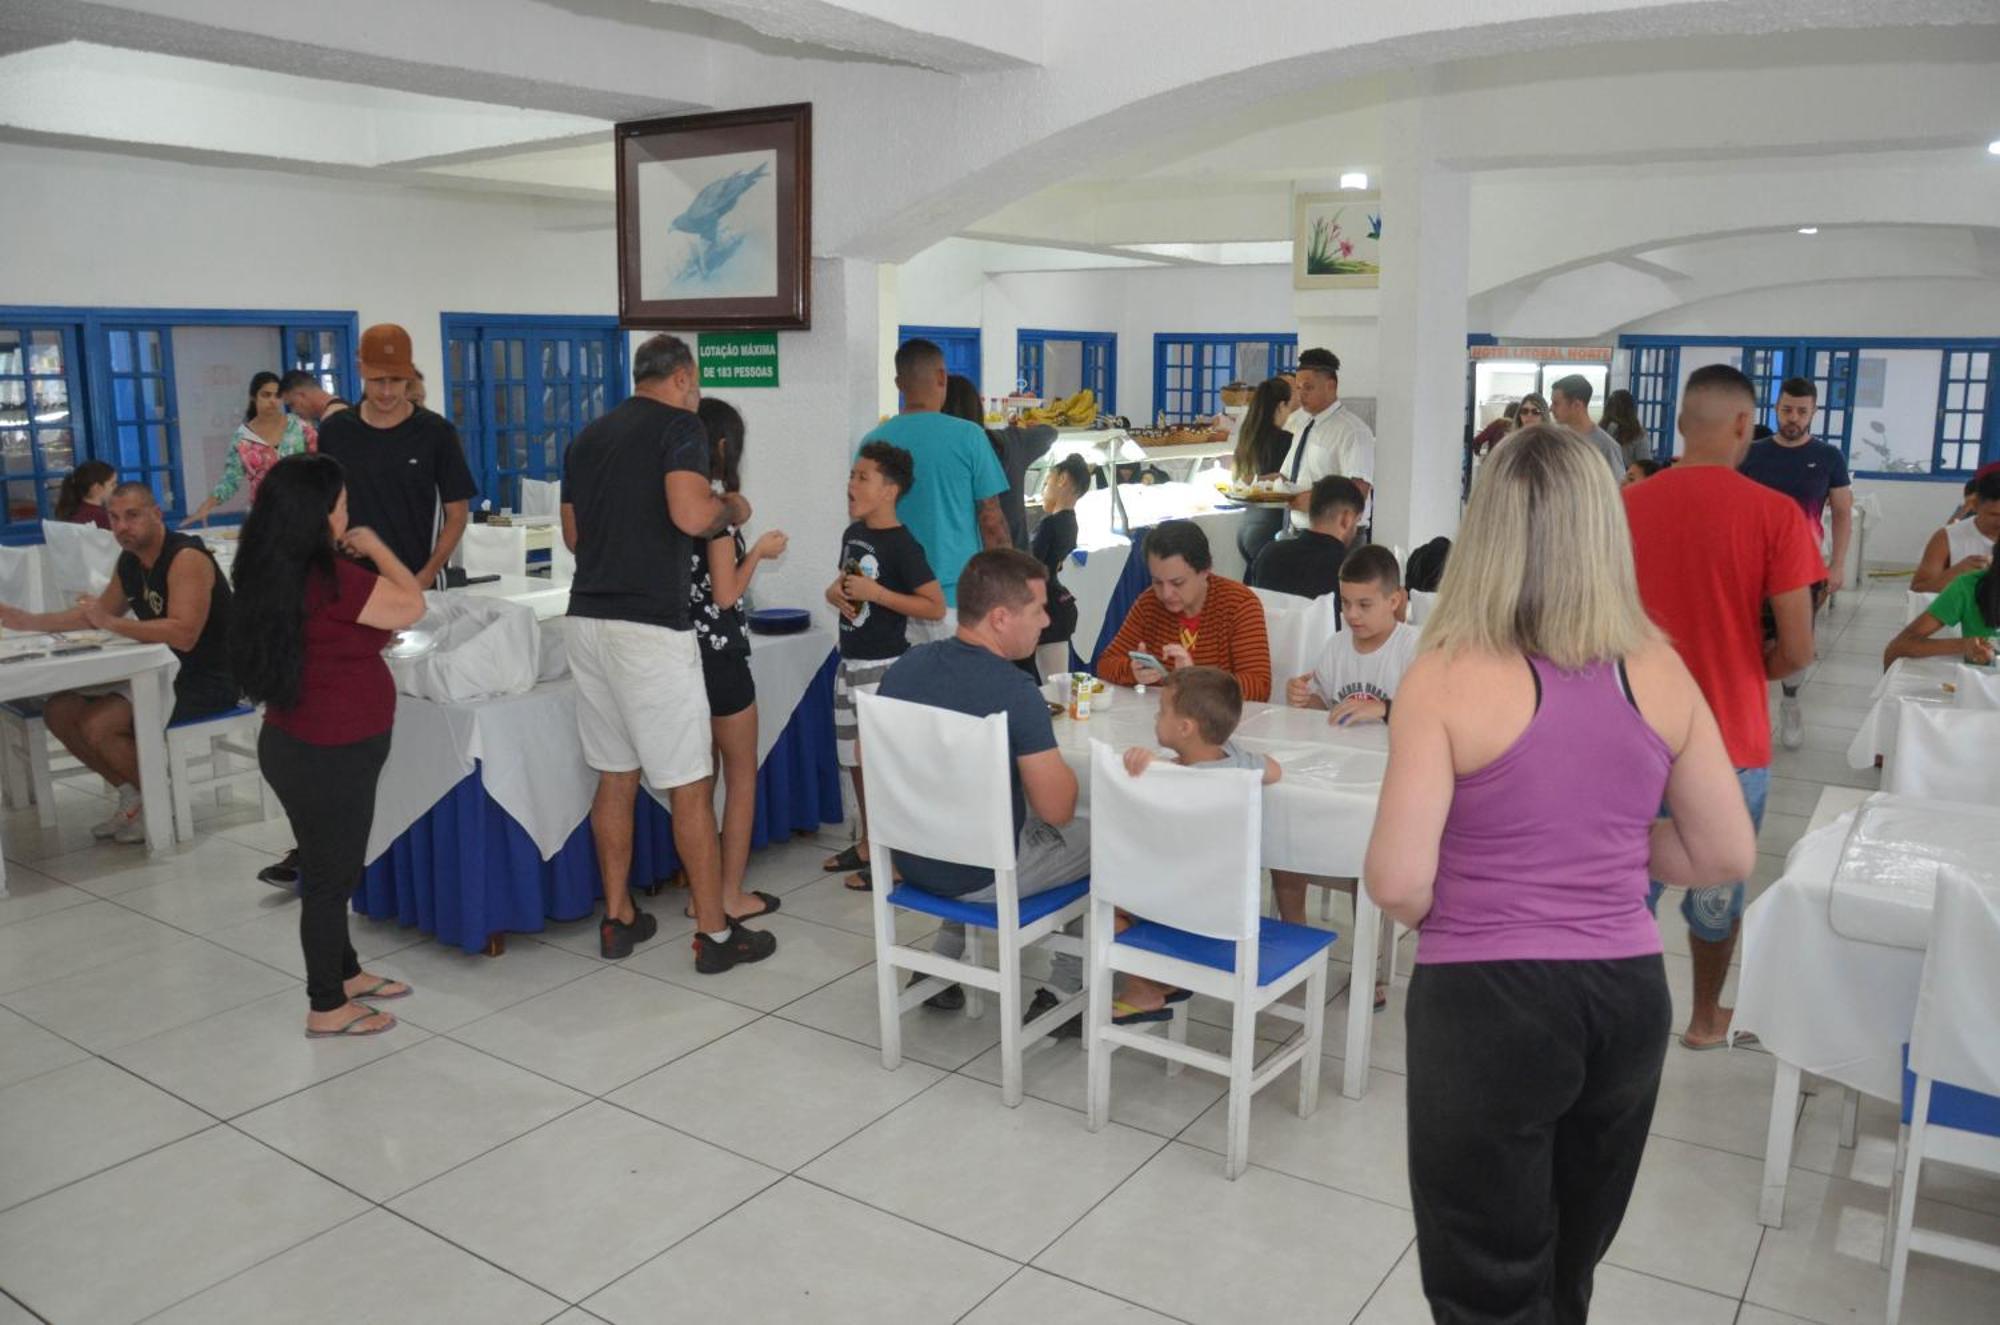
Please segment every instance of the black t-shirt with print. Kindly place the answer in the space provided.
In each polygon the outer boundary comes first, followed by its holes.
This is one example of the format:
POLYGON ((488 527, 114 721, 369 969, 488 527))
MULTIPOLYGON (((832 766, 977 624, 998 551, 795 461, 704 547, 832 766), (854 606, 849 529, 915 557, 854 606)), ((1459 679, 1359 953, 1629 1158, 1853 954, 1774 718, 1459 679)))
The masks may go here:
POLYGON ((576 564, 568 608, 571 616, 638 622, 682 631, 691 628, 689 572, 693 541, 673 523, 666 499, 666 475, 682 470, 708 476, 711 456, 706 430, 694 413, 635 395, 586 427, 572 442, 565 456, 560 502, 573 507, 577 535, 576 564))
MULTIPOLYGON (((937 579, 920 544, 904 525, 872 530, 861 522, 854 522, 843 535, 839 567, 843 573, 864 575, 896 593, 909 594, 937 579)), ((863 603, 855 620, 840 619, 840 656, 855 660, 881 660, 897 657, 907 649, 907 617, 876 602, 863 603)))
POLYGON ((318 451, 341 462, 347 492, 349 525, 371 527, 411 572, 419 572, 435 550, 440 504, 470 500, 478 492, 456 429, 448 420, 430 410, 416 407, 405 421, 389 429, 366 424, 359 409, 351 408, 323 417, 318 433, 318 451))
POLYGON ((716 603, 709 549, 718 542, 731 544, 739 565, 745 556, 745 545, 739 530, 733 527, 713 540, 694 540, 689 558, 691 618, 704 653, 750 653, 751 644, 741 600, 726 609, 716 603))

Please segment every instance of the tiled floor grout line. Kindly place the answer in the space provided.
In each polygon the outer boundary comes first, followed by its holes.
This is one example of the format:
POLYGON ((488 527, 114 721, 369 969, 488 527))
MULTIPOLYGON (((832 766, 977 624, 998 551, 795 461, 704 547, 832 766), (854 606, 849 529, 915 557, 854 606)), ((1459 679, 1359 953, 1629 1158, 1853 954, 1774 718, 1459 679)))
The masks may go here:
POLYGON ((189 1301, 255 1270, 268 1262, 367 1216, 379 1208, 371 1201, 367 1207, 355 1213, 259 1259, 254 1263, 195 1290, 141 1317, 134 1325, 142 1325, 189 1301))
POLYGON ((36 1312, 25 1303, 4 1288, 0 1286, 0 1299, 12 1304, 35 1321, 39 1322, 43 1325, 51 1325, 48 1319, 36 1312))

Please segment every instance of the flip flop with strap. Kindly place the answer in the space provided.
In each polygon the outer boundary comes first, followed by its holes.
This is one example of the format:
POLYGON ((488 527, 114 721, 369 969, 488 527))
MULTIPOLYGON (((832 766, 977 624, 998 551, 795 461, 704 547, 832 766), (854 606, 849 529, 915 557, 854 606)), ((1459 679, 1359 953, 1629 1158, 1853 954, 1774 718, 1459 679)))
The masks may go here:
MULTIPOLYGON (((781 909, 781 898, 766 891, 752 890, 749 895, 760 900, 763 908, 748 915, 731 918, 740 922, 761 919, 777 912, 781 909)), ((693 919, 695 914, 690 906, 684 909, 684 917, 693 919)))
POLYGON ((361 1037, 376 1035, 393 1028, 399 1024, 396 1018, 366 1005, 359 1005, 367 1008, 365 1013, 350 1020, 337 1029, 329 1030, 314 1030, 309 1027, 304 1031, 307 1039, 361 1037), (383 1024, 363 1029, 357 1029, 361 1024, 372 1020, 378 1016, 386 1019, 383 1024))
POLYGON ((412 987, 406 983, 389 977, 377 977, 376 983, 369 988, 349 995, 351 1001, 358 1001, 365 998, 373 998, 386 1001, 407 997, 414 992, 412 987), (399 992, 386 992, 391 985, 402 985, 399 992))
POLYGON ((850 872, 867 869, 868 862, 858 854, 858 845, 850 844, 842 849, 831 858, 822 862, 822 871, 826 873, 837 873, 850 872))
POLYGON ((1121 1000, 1114 1000, 1112 1007, 1113 1013, 1112 1024, 1118 1026, 1126 1026, 1171 1020, 1174 1014, 1171 1008, 1165 1006, 1155 1009, 1136 1009, 1121 1000))

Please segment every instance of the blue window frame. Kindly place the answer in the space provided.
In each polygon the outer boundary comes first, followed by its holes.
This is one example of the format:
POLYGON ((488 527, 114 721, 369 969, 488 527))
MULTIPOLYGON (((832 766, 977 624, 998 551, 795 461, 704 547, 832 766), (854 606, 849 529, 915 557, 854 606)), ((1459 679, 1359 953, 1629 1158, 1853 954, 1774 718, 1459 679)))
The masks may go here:
POLYGON ((39 537, 39 521, 53 517, 56 488, 75 465, 83 392, 76 332, 72 326, 27 319, 0 322, 0 466, 4 466, 5 532, 39 537))
POLYGON ((1116 333, 1042 329, 1020 329, 1017 334, 1017 389, 1033 396, 1046 398, 1050 392, 1047 374, 1047 348, 1051 342, 1076 342, 1080 348, 1080 386, 1094 391, 1101 412, 1116 413, 1116 333))
POLYGON ((2000 412, 1995 402, 2000 390, 2000 339, 1873 337, 1806 340, 1720 336, 1623 336, 1619 345, 1633 351, 1636 383, 1638 356, 1647 349, 1722 346, 1738 348, 1744 368, 1758 387, 1762 420, 1774 426, 1777 393, 1785 376, 1802 375, 1813 381, 1819 391, 1814 434, 1839 446, 1848 457, 1852 474, 1873 479, 1918 480, 1961 478, 2000 456, 2000 412), (1931 403, 1935 423, 1926 469, 1904 448, 1886 468, 1878 468, 1889 456, 1878 436, 1856 440, 1854 415, 1875 408, 1863 402, 1863 366, 1871 351, 1936 351, 1941 362, 1936 397, 1931 403))
POLYGON ((626 341, 613 318, 445 313, 441 320, 446 363, 443 405, 459 431, 483 499, 498 509, 520 509, 520 479, 559 479, 564 453, 575 434, 627 396, 626 341))
POLYGON ((1995 389, 1995 365, 2000 356, 1991 349, 1960 348, 1946 351, 1943 357, 1933 469, 1938 474, 1968 475, 1980 467, 1995 431, 1989 404, 1995 389))
POLYGON ((1297 336, 1291 333, 1210 334, 1206 333, 1161 333, 1154 336, 1154 412, 1156 421, 1182 423, 1212 416, 1221 408, 1220 388, 1237 379, 1257 383, 1297 365, 1297 336))
POLYGON ((359 326, 352 311, 0 306, 0 459, 4 459, 7 509, 0 539, 12 543, 39 541, 41 518, 53 514, 56 487, 77 463, 92 458, 113 464, 122 480, 147 481, 170 519, 179 519, 189 510, 172 342, 179 327, 251 327, 272 329, 278 340, 277 370, 301 366, 316 372, 327 389, 354 396, 357 388, 351 360, 359 326), (23 427, 17 411, 30 405, 23 427))
POLYGON ((965 376, 985 395, 983 381, 981 333, 979 327, 959 327, 905 324, 899 327, 899 344, 915 338, 927 339, 937 344, 943 352, 947 373, 965 376))
POLYGON ((1631 356, 1630 388, 1636 401, 1640 420, 1646 429, 1656 457, 1663 460, 1672 454, 1677 413, 1676 400, 1679 377, 1679 348, 1671 345, 1656 345, 1636 349, 1631 356))

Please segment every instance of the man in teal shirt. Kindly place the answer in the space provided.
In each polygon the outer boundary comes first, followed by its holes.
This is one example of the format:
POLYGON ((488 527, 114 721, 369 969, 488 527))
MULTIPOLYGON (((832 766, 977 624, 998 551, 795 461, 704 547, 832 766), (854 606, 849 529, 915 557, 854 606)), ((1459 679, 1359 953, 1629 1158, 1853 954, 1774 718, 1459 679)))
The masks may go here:
POLYGON ((943 591, 948 609, 943 621, 910 623, 912 643, 950 637, 956 633, 956 586, 965 563, 983 548, 1012 546, 999 499, 1009 484, 986 432, 976 424, 941 412, 946 396, 947 373, 942 349, 929 340, 913 339, 900 346, 895 356, 896 382, 904 402, 902 412, 871 430, 860 442, 885 441, 910 453, 914 463, 914 482, 898 501, 898 517, 920 543, 943 591))

